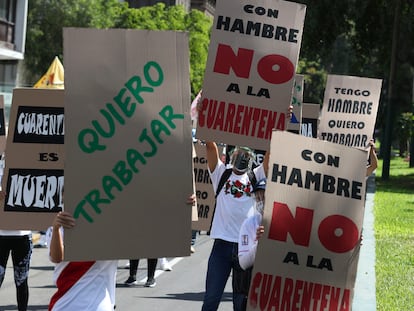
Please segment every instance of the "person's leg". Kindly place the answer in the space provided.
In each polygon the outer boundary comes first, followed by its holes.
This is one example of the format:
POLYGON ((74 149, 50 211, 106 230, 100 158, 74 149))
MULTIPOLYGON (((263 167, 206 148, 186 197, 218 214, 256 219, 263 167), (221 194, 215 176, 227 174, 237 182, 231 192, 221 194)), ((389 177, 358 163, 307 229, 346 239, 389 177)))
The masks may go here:
POLYGON ((154 278, 155 273, 157 264, 158 263, 158 259, 156 258, 150 258, 152 259, 147 259, 148 264, 147 275, 148 279, 153 278, 154 278))
POLYGON ((26 311, 28 303, 29 295, 28 280, 32 250, 33 246, 31 235, 26 235, 28 236, 15 237, 14 246, 12 252, 12 257, 14 273, 14 277, 16 288, 17 303, 19 311, 26 311))
POLYGON ((158 260, 157 258, 150 258, 152 259, 147 259, 147 266, 148 264, 147 271, 147 280, 145 284, 143 285, 146 287, 154 287, 156 286, 155 277, 155 273, 158 260))
POLYGON ((9 238, 6 236, 0 236, 0 289, 4 279, 7 266, 7 262, 9 257, 10 251, 10 247, 9 238))
POLYGON ((137 285, 136 277, 139 263, 139 259, 132 259, 130 260, 129 261, 129 276, 127 280, 125 282, 126 285, 129 286, 137 285))
POLYGON ((130 262, 129 271, 130 277, 132 277, 136 278, 136 276, 138 269, 139 263, 139 259, 131 259, 130 262))
POLYGON ((238 256, 238 246, 236 243, 233 248, 233 263, 232 278, 233 300, 233 311, 245 311, 247 306, 247 299, 251 280, 252 268, 245 270, 242 269, 239 263, 238 256))
POLYGON ((194 253, 195 251, 194 247, 196 240, 197 234, 197 230, 192 230, 191 244, 190 249, 191 253, 194 253))
POLYGON ((215 240, 209 259, 206 280, 206 289, 203 302, 202 311, 214 311, 218 309, 224 290, 226 284, 231 271, 232 263, 232 243, 221 240, 215 240))

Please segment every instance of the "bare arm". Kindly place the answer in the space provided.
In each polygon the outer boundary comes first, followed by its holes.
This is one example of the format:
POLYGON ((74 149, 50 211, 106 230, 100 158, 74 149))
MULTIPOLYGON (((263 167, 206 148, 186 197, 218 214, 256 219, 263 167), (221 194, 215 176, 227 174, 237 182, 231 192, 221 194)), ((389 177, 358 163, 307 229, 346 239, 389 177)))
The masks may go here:
POLYGON ((49 255, 52 262, 55 263, 59 263, 64 260, 64 252, 63 237, 60 228, 68 229, 73 228, 75 224, 75 220, 69 213, 65 212, 59 212, 56 216, 53 224, 52 235, 50 243, 50 251, 49 255))
POLYGON ((378 161, 373 140, 371 140, 370 143, 370 148, 369 155, 370 163, 367 167, 366 171, 366 175, 367 177, 371 175, 377 167, 378 165, 378 161))
POLYGON ((218 148, 215 142, 206 142, 206 146, 207 158, 208 165, 211 172, 213 172, 216 167, 219 160, 218 148))
POLYGON ((266 151, 265 154, 263 161, 263 167, 265 174, 266 178, 268 176, 269 162, 270 155, 270 151, 266 151))
MULTIPOLYGON (((210 171, 213 172, 218 162, 219 158, 218 149, 216 143, 211 141, 207 141, 206 144, 207 160, 210 171)), ((202 105, 201 98, 202 90, 201 90, 197 99, 197 112, 200 113, 202 112, 202 105)))

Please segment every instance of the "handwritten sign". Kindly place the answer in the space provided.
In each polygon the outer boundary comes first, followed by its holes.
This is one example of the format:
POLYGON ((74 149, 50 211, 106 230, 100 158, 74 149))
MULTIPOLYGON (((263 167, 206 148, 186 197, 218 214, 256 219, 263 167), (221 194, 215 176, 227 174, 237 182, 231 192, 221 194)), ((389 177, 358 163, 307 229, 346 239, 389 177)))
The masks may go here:
POLYGON ((66 128, 67 160, 65 170, 65 209, 71 212, 77 221, 76 229, 65 232, 65 251, 71 260, 148 258, 183 256, 191 254, 188 244, 191 233, 191 206, 186 205, 188 195, 193 192, 190 104, 188 45, 188 34, 169 31, 155 31, 110 29, 105 30, 68 28, 64 30, 64 48, 66 68, 65 75, 66 128), (136 247, 122 241, 132 236, 136 247), (103 237, 105 237, 105 247, 98 246, 103 237))

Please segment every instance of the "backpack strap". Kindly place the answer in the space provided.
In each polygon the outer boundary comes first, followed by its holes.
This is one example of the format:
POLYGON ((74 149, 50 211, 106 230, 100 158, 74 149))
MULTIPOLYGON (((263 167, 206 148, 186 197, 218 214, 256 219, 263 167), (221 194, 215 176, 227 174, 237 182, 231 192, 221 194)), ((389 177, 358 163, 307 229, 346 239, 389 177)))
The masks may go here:
POLYGON ((207 235, 209 235, 211 230, 213 220, 215 215, 216 207, 216 201, 217 197, 224 185, 227 180, 230 176, 232 172, 232 170, 231 168, 227 168, 223 173, 220 178, 217 189, 216 188, 215 199, 214 208, 209 230, 207 231, 207 235))
MULTIPOLYGON (((216 200, 218 195, 222 189, 225 183, 231 175, 232 173, 232 168, 227 168, 223 173, 219 181, 218 186, 216 190, 215 199, 215 207, 213 213, 212 220, 210 224, 210 228, 207 233, 208 233, 208 236, 211 229, 212 223, 214 218, 216 207, 216 200)), ((257 180, 255 175, 253 171, 251 170, 250 169, 247 173, 252 186, 253 188, 256 184, 257 180)))
POLYGON ((215 198, 217 198, 217 197, 224 185, 227 180, 231 175, 232 171, 232 168, 227 168, 223 173, 219 181, 218 186, 216 190, 215 198))
POLYGON ((254 174, 253 170, 249 170, 247 173, 251 184, 253 189, 256 187, 257 179, 255 173, 254 174))

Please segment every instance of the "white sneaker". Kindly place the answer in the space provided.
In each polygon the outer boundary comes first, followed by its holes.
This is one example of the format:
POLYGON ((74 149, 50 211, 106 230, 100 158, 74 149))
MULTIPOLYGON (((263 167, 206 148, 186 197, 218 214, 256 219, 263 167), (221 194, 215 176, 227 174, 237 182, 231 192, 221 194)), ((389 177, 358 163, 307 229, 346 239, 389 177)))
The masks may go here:
POLYGON ((169 263, 166 259, 167 258, 162 258, 161 261, 161 269, 165 271, 172 271, 172 268, 169 263))

